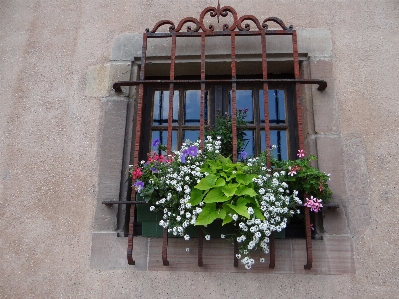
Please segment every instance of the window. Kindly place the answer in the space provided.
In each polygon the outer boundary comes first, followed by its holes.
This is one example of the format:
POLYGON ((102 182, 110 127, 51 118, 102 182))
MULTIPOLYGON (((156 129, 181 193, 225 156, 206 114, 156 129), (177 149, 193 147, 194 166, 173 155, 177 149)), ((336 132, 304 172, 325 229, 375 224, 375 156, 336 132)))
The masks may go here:
MULTIPOLYGON (((319 84, 319 91, 327 86, 323 80, 300 79, 296 31, 292 27, 288 27, 279 19, 274 17, 265 19, 262 24, 253 16, 245 16, 238 18, 236 11, 231 7, 207 7, 201 14, 199 20, 192 18, 183 19, 176 28, 173 22, 165 20, 157 23, 151 32, 147 30, 143 37, 143 41, 140 80, 133 82, 118 82, 114 84, 115 91, 120 91, 122 86, 139 85, 133 164, 137 165, 139 159, 148 149, 151 138, 156 136, 161 139, 167 139, 168 152, 172 150, 185 138, 191 138, 199 133, 200 139, 204 138, 204 126, 212 122, 217 111, 230 113, 234 119, 236 109, 249 108, 246 150, 255 155, 273 143, 278 144, 278 157, 282 159, 293 156, 295 149, 304 147, 304 136, 302 126, 302 112, 300 96, 300 83, 319 84), (267 71, 268 65, 266 36, 289 36, 292 43, 292 78, 270 78, 267 71), (186 37, 195 37, 201 40, 199 61, 200 71, 194 80, 180 79, 175 76, 176 64, 176 41, 186 37), (166 80, 153 80, 146 75, 148 41, 154 38, 168 38, 171 42, 169 76, 166 80), (219 38, 224 39, 229 38, 230 52, 221 54, 222 59, 226 61, 226 54, 230 55, 231 75, 228 79, 223 78, 211 79, 205 71, 206 61, 206 44, 208 39, 219 38), (238 39, 251 36, 258 37, 261 50, 256 62, 262 71, 252 78, 241 77, 237 70, 239 56, 236 52, 238 39), (230 15, 231 26, 223 24, 223 30, 215 31, 213 26, 208 26, 203 19, 208 13, 213 17, 225 17, 230 15), (275 22, 280 29, 268 29, 268 22, 275 22), (168 32, 156 32, 164 25, 171 25, 168 32), (186 23, 194 23, 196 27, 186 26, 187 32, 181 31, 186 23), (253 31, 246 21, 254 23, 256 27, 253 31), (195 107, 199 107, 199 119, 198 112, 195 107), (196 85, 193 89, 190 84, 196 85), (165 86, 160 88, 158 84, 165 86)), ((305 213, 308 262, 305 268, 311 269, 310 223, 309 213, 305 213)), ((130 217, 129 224, 128 262, 132 264, 133 222, 134 218, 130 217)), ((237 160, 236 146, 237 142, 235 134, 236 129, 233 125, 233 161, 237 160)), ((166 261, 166 243, 164 241, 163 260, 166 261)), ((130 210, 132 215, 136 207, 133 203, 130 210)))

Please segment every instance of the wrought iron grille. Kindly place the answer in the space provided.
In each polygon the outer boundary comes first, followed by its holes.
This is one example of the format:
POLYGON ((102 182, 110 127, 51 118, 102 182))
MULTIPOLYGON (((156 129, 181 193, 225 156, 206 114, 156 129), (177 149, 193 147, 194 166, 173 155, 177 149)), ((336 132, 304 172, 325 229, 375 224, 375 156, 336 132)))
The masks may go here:
MULTIPOLYGON (((233 162, 237 162, 237 139, 236 135, 237 127, 236 115, 237 109, 237 83, 255 83, 262 84, 263 88, 264 126, 264 135, 266 148, 270 148, 270 126, 268 108, 268 91, 270 83, 295 85, 295 98, 298 134, 298 142, 299 148, 304 148, 304 138, 302 114, 302 106, 300 98, 300 84, 318 84, 318 90, 323 91, 327 86, 326 81, 315 79, 301 79, 298 54, 297 34, 292 25, 288 27, 278 17, 269 17, 261 22, 254 16, 250 15, 238 16, 234 8, 227 6, 221 7, 219 2, 217 7, 207 7, 201 13, 199 19, 188 17, 181 20, 177 26, 170 20, 160 20, 151 31, 147 29, 143 35, 143 40, 140 75, 138 81, 122 81, 114 83, 113 87, 116 92, 121 92, 121 86, 138 86, 138 102, 136 120, 136 134, 134 144, 134 165, 138 164, 142 137, 141 126, 143 119, 143 104, 145 85, 150 84, 169 84, 169 103, 167 135, 167 152, 171 153, 172 143, 173 101, 175 84, 200 84, 200 139, 204 140, 205 120, 205 89, 207 84, 231 84, 231 108, 233 144, 233 150, 232 154, 233 162), (291 36, 294 70, 294 79, 268 79, 266 41, 269 36, 291 36), (230 37, 231 59, 231 79, 207 79, 205 75, 205 65, 206 59, 205 48, 208 37, 230 37), (260 36, 261 44, 261 57, 262 79, 237 79, 236 47, 238 38, 243 36, 260 36), (175 80, 176 52, 176 39, 185 37, 196 37, 201 39, 200 70, 200 79, 192 80, 175 80), (147 53, 147 45, 148 39, 158 39, 167 38, 171 39, 170 58, 170 72, 168 80, 148 80, 145 76, 147 53), (218 20, 230 16, 232 23, 223 25, 223 30, 217 31, 213 25, 206 26, 204 20, 207 15, 218 20), (157 32, 163 25, 169 25, 169 32, 157 32), (268 22, 276 23, 280 29, 269 29, 268 22), (248 21, 254 24, 254 29, 249 25, 248 21)), ((124 202, 130 205, 130 221, 129 225, 127 258, 130 265, 135 263, 132 256, 133 248, 133 232, 135 203, 135 191, 132 191, 132 201, 124 202)), ((312 259, 310 221, 309 210, 305 208, 307 263, 304 268, 309 270, 312 266, 312 259)), ((162 253, 163 264, 168 266, 167 253, 167 230, 164 229, 164 239, 162 253)), ((198 238, 198 265, 202 266, 202 232, 200 231, 198 238)), ((269 267, 274 268, 274 238, 270 240, 270 262, 269 267)), ((237 260, 234 256, 234 265, 237 266, 237 260)), ((235 254, 239 250, 235 247, 235 254)))

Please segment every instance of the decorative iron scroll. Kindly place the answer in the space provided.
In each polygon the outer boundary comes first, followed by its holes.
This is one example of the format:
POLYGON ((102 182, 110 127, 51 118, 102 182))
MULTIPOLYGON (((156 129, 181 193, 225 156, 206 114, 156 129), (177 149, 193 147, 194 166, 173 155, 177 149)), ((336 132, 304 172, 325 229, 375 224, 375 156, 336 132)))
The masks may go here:
POLYGON ((250 31, 251 27, 249 23, 242 24, 246 21, 252 21, 256 26, 258 30, 268 30, 268 26, 267 22, 273 22, 279 25, 284 30, 292 30, 294 26, 290 25, 288 28, 282 20, 276 17, 268 17, 261 23, 254 15, 245 15, 239 18, 238 18, 236 10, 230 6, 220 6, 219 0, 217 7, 207 7, 201 12, 199 20, 192 17, 183 18, 175 28, 175 25, 171 20, 162 20, 157 23, 152 30, 146 29, 146 32, 156 33, 159 28, 165 25, 170 25, 169 32, 180 32, 186 23, 195 23, 195 29, 187 25, 187 32, 197 32, 201 31, 208 33, 215 31, 215 27, 211 24, 207 29, 204 20, 205 17, 208 13, 212 18, 216 17, 219 24, 220 17, 227 17, 231 13, 233 17, 233 24, 223 24, 223 31, 234 31, 237 29, 240 31, 250 31))

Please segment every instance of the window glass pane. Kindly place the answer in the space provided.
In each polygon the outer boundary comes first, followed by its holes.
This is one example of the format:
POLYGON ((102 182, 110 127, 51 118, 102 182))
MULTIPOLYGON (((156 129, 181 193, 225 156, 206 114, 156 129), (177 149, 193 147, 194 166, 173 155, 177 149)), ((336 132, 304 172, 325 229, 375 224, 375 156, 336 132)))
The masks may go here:
MULTIPOLYGON (((246 116, 244 120, 248 123, 253 124, 254 122, 253 103, 253 99, 252 90, 236 90, 236 107, 238 111, 243 111, 244 109, 248 109, 247 110, 246 116)), ((229 94, 229 115, 233 114, 232 113, 232 93, 230 89, 229 94)))
MULTIPOLYGON (((285 101, 284 90, 268 90, 269 118, 269 123, 274 124, 284 124, 286 119, 285 105, 285 101)), ((264 123, 264 107, 263 94, 264 96, 263 90, 259 90, 259 97, 260 115, 261 123, 264 123)))
MULTIPOLYGON (((163 145, 167 146, 168 132, 169 131, 152 131, 151 141, 151 145, 149 146, 152 146, 152 142, 156 139, 159 139, 162 145, 163 145)), ((173 151, 177 150, 177 131, 172 131, 172 151, 173 151)), ((155 148, 152 148, 152 150, 155 150, 155 148)))
POLYGON ((193 142, 197 141, 199 138, 200 131, 198 130, 185 130, 184 133, 183 137, 183 141, 187 140, 187 139, 193 142))
POLYGON ((243 151, 245 151, 246 152, 248 157, 253 156, 254 156, 254 131, 248 130, 245 131, 244 143, 244 147, 243 151))
MULTIPOLYGON (((153 120, 154 125, 164 125, 168 123, 169 101, 169 91, 155 91, 154 93, 153 120)), ((173 104, 173 124, 177 124, 178 120, 179 98, 179 91, 175 89, 174 93, 173 104)))
MULTIPOLYGON (((184 124, 188 124, 197 125, 200 123, 200 108, 201 91, 199 90, 186 90, 184 93, 184 124)), ((209 92, 205 91, 205 103, 204 107, 205 109, 204 114, 205 122, 207 122, 208 108, 208 98, 207 100, 208 93, 209 92)))
MULTIPOLYGON (((280 160, 287 160, 288 158, 287 136, 287 135, 286 131, 282 130, 272 130, 270 133, 270 141, 271 145, 275 145, 278 147, 277 148, 273 150, 272 155, 280 160)), ((265 132, 263 129, 261 132, 261 151, 264 151, 266 147, 265 142, 265 132)))

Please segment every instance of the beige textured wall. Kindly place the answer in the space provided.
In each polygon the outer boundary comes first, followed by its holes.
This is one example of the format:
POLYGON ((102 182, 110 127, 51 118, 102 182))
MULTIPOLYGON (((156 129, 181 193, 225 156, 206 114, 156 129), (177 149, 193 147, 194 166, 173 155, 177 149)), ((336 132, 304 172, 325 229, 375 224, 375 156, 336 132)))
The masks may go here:
POLYGON ((395 258, 399 242, 396 186, 399 180, 398 167, 398 140, 397 133, 399 104, 397 100, 399 59, 397 53, 399 30, 397 25, 399 2, 395 0, 342 1, 288 0, 252 1, 223 0, 221 4, 233 6, 241 15, 252 14, 261 19, 274 15, 297 28, 321 28, 330 30, 333 44, 333 90, 329 90, 339 108, 339 123, 343 146, 348 205, 344 207, 353 241, 356 273, 352 275, 300 275, 224 274, 115 271, 90 270, 91 237, 97 194, 99 128, 101 124, 103 82, 100 78, 96 89, 90 81, 90 73, 94 68, 98 74, 107 74, 106 63, 110 60, 113 41, 119 34, 141 32, 161 19, 179 20, 188 16, 198 16, 204 7, 216 5, 216 1, 179 1, 97 0, 77 1, 2 0, 0 7, 0 287, 0 298, 159 298, 164 291, 171 298, 242 298, 262 296, 288 298, 397 298, 399 261, 395 258))

